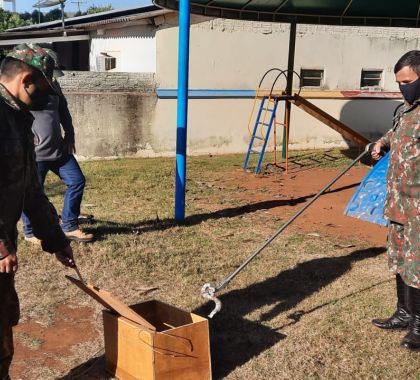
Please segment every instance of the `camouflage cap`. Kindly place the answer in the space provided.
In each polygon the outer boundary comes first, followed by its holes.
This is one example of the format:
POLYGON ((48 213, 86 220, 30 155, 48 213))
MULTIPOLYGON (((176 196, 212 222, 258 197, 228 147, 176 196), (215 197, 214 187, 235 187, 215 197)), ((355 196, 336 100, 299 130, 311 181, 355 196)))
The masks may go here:
POLYGON ((53 91, 56 92, 52 84, 52 79, 54 71, 55 63, 54 59, 50 56, 46 50, 35 44, 30 44, 24 43, 15 47, 7 56, 23 62, 41 72, 50 86, 53 91))

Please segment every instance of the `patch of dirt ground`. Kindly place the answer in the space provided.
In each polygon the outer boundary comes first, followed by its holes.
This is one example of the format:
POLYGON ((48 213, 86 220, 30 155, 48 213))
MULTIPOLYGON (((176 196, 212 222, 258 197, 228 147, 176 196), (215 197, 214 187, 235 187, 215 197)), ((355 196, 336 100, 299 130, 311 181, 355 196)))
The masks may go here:
POLYGON ((62 304, 57 307, 52 324, 47 327, 34 320, 29 320, 19 324, 14 330, 15 342, 15 353, 11 371, 11 375, 13 379, 29 379, 34 374, 30 375, 31 362, 41 367, 48 368, 53 372, 65 372, 68 368, 68 364, 65 359, 72 355, 72 350, 78 345, 95 339, 98 334, 93 323, 95 318, 93 309, 89 307, 76 307, 62 304))
MULTIPOLYGON (((289 174, 256 175, 239 170, 227 175, 224 180, 227 186, 233 186, 237 185, 247 190, 254 190, 250 192, 241 192, 237 195, 241 201, 246 201, 250 203, 259 203, 264 202, 268 205, 266 211, 278 217, 283 221, 286 221, 302 208, 311 198, 338 175, 342 169, 323 169, 316 168, 305 171, 293 171, 289 174)), ((326 236, 354 238, 371 243, 375 246, 384 246, 386 241, 387 229, 381 226, 345 216, 344 211, 348 202, 361 181, 369 171, 369 167, 360 165, 351 169, 334 185, 301 215, 291 226, 300 229, 306 233, 315 233, 326 236)))
MULTIPOLYGON (((12 379, 27 379, 28 361, 41 363, 42 366, 64 373, 69 369, 65 359, 72 355, 71 351, 79 344, 98 338, 98 332, 94 326, 94 310, 88 307, 74 307, 61 305, 57 308, 52 325, 44 326, 33 320, 27 320, 15 328, 15 356, 11 371, 12 379)), ((266 175, 255 175, 238 169, 229 172, 213 185, 222 187, 226 186, 240 189, 235 196, 241 204, 265 204, 264 211, 274 215, 280 219, 279 226, 293 215, 325 185, 333 179, 342 169, 316 169, 296 171, 287 174, 283 172, 266 175)), ((386 228, 347 217, 343 213, 346 205, 360 182, 370 169, 361 165, 353 168, 335 185, 296 220, 291 227, 306 234, 317 234, 336 238, 359 239, 370 243, 374 246, 384 247, 386 239, 386 228)))

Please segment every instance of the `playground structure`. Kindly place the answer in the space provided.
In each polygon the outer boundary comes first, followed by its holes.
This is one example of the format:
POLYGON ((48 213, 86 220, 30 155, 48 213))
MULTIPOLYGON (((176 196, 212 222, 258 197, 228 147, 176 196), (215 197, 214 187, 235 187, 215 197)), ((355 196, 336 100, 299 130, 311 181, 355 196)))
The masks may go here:
POLYGON ((248 169, 250 159, 252 154, 259 155, 255 169, 256 174, 260 173, 262 163, 271 132, 273 128, 274 145, 274 166, 280 167, 277 158, 277 127, 282 125, 283 131, 282 157, 285 161, 285 171, 288 172, 289 156, 290 106, 293 104, 341 134, 347 140, 360 147, 366 146, 370 141, 340 121, 330 115, 300 95, 302 90, 300 75, 293 70, 283 70, 276 68, 272 68, 264 73, 257 88, 248 124, 248 128, 251 138, 243 166, 244 169, 248 169), (276 90, 276 85, 282 76, 287 80, 295 75, 299 80, 299 86, 296 92, 292 95, 292 91, 287 92, 287 88, 281 90, 276 90), (277 122, 276 114, 278 107, 280 101, 285 101, 285 112, 284 123, 277 122), (277 74, 269 89, 265 89, 263 86, 268 75, 274 72, 277 74), (252 132, 250 127, 259 101, 259 104, 252 132))
MULTIPOLYGON (((292 96, 292 84, 296 46, 297 25, 301 23, 310 24, 352 26, 405 27, 419 27, 420 6, 412 1, 406 0, 402 2, 368 2, 361 0, 350 0, 336 1, 318 0, 304 1, 270 0, 262 2, 258 0, 223 0, 206 2, 190 0, 171 1, 167 0, 154 0, 155 5, 179 11, 178 74, 177 127, 175 190, 175 221, 185 221, 186 166, 188 95, 189 54, 190 44, 190 13, 213 17, 271 22, 284 22, 290 24, 288 55, 286 95, 292 96)), ((293 94, 293 98, 285 101, 284 129, 288 132, 290 124, 290 115, 292 102, 304 109, 318 115, 323 122, 327 121, 330 127, 334 126, 347 134, 347 130, 328 114, 317 112, 319 108, 304 102, 293 94)), ((349 128, 351 137, 358 137, 367 142, 365 138, 359 135, 354 136, 354 132, 349 128)), ((283 154, 285 156, 287 141, 283 138, 283 154)))

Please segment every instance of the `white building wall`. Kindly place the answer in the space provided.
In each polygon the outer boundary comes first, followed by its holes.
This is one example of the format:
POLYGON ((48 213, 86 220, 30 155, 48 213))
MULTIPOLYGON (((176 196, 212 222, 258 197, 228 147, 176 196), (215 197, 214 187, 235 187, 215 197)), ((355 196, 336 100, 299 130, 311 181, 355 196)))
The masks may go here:
MULTIPOLYGON (((255 89, 265 71, 274 67, 287 69, 289 30, 288 24, 280 24, 208 18, 192 16, 190 43, 190 69, 189 84, 191 89, 255 89)), ((382 87, 384 91, 398 91, 393 72, 393 66, 400 56, 410 50, 419 48, 420 30, 396 28, 350 27, 299 25, 297 31, 295 70, 299 73, 301 68, 323 68, 325 72, 324 90, 360 90, 361 69, 383 69, 382 87)), ((253 99, 194 99, 189 102, 188 137, 189 153, 222 153, 246 151, 250 138, 247 126, 253 99)), ((332 100, 310 100, 315 104, 369 139, 374 140, 391 128, 391 119, 398 100, 332 100)), ((314 148, 323 148, 335 146, 348 147, 348 142, 338 133, 296 107, 292 107, 290 139, 291 149, 314 148)), ((157 54, 157 68, 156 75, 159 87, 163 89, 177 89, 177 60, 178 38, 177 15, 166 15, 165 22, 156 32, 157 54)), ((152 128, 155 138, 155 145, 162 151, 174 150, 176 138, 176 100, 158 99, 152 128)), ((282 121, 284 104, 280 104, 277 116, 282 121)), ((283 78, 276 87, 283 90, 286 84, 283 78)), ((279 143, 281 143, 282 131, 278 131, 279 143)), ((270 140, 269 149, 274 144, 270 140)))
MULTIPOLYGON (((251 89, 256 87, 262 74, 269 68, 275 67, 287 69, 289 29, 288 24, 269 23, 207 18, 192 15, 191 23, 190 52, 190 88, 236 88, 251 89)), ((387 91, 398 91, 393 74, 393 66, 400 56, 407 51, 419 48, 420 29, 324 26, 310 25, 298 25, 296 45, 295 70, 299 72, 301 67, 308 68, 323 68, 325 72, 325 89, 336 90, 360 90, 361 69, 384 69, 383 89, 387 91)), ((177 81, 177 58, 178 38, 177 15, 165 15, 165 24, 157 30, 157 74, 162 88, 175 88, 177 81)))
MULTIPOLYGON (((192 16, 190 43, 190 89, 256 89, 263 72, 274 67, 282 69, 287 68, 289 31, 288 24, 280 24, 207 18, 192 16)), ((299 73, 301 68, 321 68, 325 70, 324 90, 360 90, 361 69, 384 69, 382 85, 383 91, 398 91, 393 72, 393 65, 404 52, 419 48, 420 29, 323 26, 299 25, 297 31, 295 68, 299 73)), ((177 13, 164 15, 164 22, 158 26, 121 24, 119 28, 99 30, 92 35, 91 50, 91 69, 96 70, 96 57, 101 51, 117 57, 116 71, 147 72, 155 73, 156 86, 161 89, 176 89, 178 68, 178 22, 177 13)), ((188 154, 245 152, 249 142, 248 122, 254 99, 220 99, 192 99, 189 104, 188 125, 188 154)), ((374 140, 390 129, 393 111, 400 100, 390 99, 344 99, 340 100, 319 99, 312 102, 370 140, 374 140)), ((176 142, 176 99, 161 99, 147 103, 148 108, 139 118, 147 116, 148 149, 143 154, 150 155, 174 154, 176 142)), ((302 149, 307 148, 348 147, 349 143, 338 133, 296 107, 292 106, 290 148, 302 149)), ((282 122, 284 106, 282 102, 278 108, 277 119, 282 122)), ((285 79, 280 79, 277 89, 285 89, 285 79)), ((277 130, 278 144, 281 145, 282 130, 277 130)), ((272 138, 267 148, 273 148, 272 138)), ((134 128, 131 124, 120 128, 134 128)), ((271 77, 266 83, 266 87, 270 86, 271 77)))
POLYGON ((110 71, 123 72, 156 72, 156 41, 154 29, 150 26, 146 25, 139 25, 126 28, 112 29, 103 29, 96 32, 91 38, 90 57, 90 71, 96 71, 100 70, 97 64, 97 57, 104 53, 116 58, 116 68, 110 71))

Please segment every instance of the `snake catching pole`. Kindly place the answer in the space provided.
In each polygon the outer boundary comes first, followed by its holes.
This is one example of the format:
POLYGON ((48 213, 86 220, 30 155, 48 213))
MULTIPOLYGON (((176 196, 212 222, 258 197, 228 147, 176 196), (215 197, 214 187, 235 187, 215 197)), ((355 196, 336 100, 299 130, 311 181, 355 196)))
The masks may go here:
POLYGON ((215 302, 215 307, 209 315, 209 319, 221 310, 222 302, 216 297, 216 293, 227 285, 262 251, 280 234, 291 224, 311 205, 357 163, 366 155, 370 152, 374 145, 374 143, 368 143, 366 146, 364 151, 346 168, 341 172, 330 182, 326 185, 303 207, 284 224, 280 228, 249 256, 246 259, 236 270, 227 276, 217 284, 205 283, 201 289, 201 295, 205 298, 214 302, 215 302))

